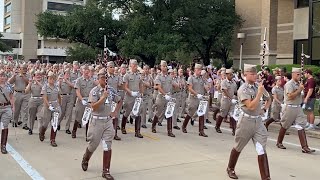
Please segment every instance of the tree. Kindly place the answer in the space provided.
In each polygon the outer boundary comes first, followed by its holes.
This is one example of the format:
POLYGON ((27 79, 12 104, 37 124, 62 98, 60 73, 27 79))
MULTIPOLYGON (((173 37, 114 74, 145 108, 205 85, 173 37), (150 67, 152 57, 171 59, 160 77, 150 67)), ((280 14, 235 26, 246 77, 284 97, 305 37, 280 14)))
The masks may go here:
POLYGON ((2 39, 3 36, 0 32, 0 50, 1 52, 5 52, 12 51, 12 47, 8 46, 2 39))
POLYGON ((84 62, 91 61, 95 61, 97 57, 97 51, 94 49, 85 45, 81 44, 77 44, 72 47, 69 47, 66 52, 67 56, 67 60, 70 62, 75 61, 84 62))

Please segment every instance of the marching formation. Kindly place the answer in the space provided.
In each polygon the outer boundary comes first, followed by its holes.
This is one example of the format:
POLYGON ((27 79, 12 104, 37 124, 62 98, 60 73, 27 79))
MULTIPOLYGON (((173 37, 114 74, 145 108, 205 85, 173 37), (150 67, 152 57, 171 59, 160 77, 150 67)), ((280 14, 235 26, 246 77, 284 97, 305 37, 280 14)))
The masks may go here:
MULTIPOLYGON (((307 120, 303 112, 304 107, 310 105, 311 97, 308 92, 304 93, 305 86, 301 79, 303 72, 301 68, 292 68, 292 75, 281 73, 278 68, 273 76, 267 67, 258 73, 256 65, 245 64, 242 72, 224 68, 218 70, 210 65, 206 67, 200 64, 185 69, 179 66, 169 65, 164 61, 154 68, 147 66, 139 67, 137 60, 131 59, 129 63, 118 66, 115 62, 111 61, 97 65, 79 64, 76 60, 72 63, 54 64, 42 64, 38 61, 34 64, 30 63, 22 64, 0 64, 0 120, 2 129, 1 136, 1 153, 6 154, 9 123, 14 127, 20 126, 27 131, 29 135, 33 135, 35 121, 38 121, 39 140, 44 141, 46 133, 50 132, 50 146, 57 147, 57 131, 64 129, 65 133, 70 134, 72 138, 77 138, 77 128, 86 128, 85 138, 88 143, 81 164, 83 170, 87 171, 90 159, 92 155, 101 142, 103 147, 103 166, 102 177, 111 180, 110 170, 113 140, 121 141, 121 136, 127 135, 126 124, 130 123, 135 125, 135 137, 144 138, 139 129, 147 127, 147 121, 151 123, 150 132, 157 133, 156 127, 161 126, 164 120, 167 126, 167 136, 175 138, 174 129, 186 133, 189 122, 193 125, 196 119, 199 123, 199 136, 208 137, 205 132, 206 123, 210 123, 209 118, 209 111, 213 111, 213 118, 216 122, 215 129, 216 133, 223 133, 220 129, 222 122, 230 123, 232 134, 235 138, 235 144, 231 152, 227 169, 228 176, 233 179, 238 179, 235 168, 239 155, 251 138, 257 153, 261 179, 270 179, 266 147, 268 134, 268 127, 272 122, 280 121, 281 127, 276 146, 280 149, 286 149, 282 143, 287 130, 291 127, 297 128, 303 154, 315 152, 308 145, 304 129, 307 125, 307 120), (178 122, 183 122, 180 128, 178 122)), ((309 69, 304 75, 312 74, 309 69)))

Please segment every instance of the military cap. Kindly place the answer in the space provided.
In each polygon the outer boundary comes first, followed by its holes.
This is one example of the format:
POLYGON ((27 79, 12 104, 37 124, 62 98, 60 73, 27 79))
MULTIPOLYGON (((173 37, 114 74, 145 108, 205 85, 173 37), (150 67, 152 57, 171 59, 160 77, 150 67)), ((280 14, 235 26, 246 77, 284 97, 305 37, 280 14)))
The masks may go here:
POLYGON ((200 64, 195 64, 194 68, 197 69, 202 69, 202 65, 200 64))
POLYGON ((115 65, 113 61, 110 61, 107 63, 107 67, 114 67, 115 65))
POLYGON ((130 64, 133 64, 138 65, 138 63, 136 59, 131 59, 130 62, 130 64))
POLYGON ((281 78, 281 76, 277 76, 276 75, 275 80, 280 80, 281 78))
POLYGON ((233 72, 233 70, 231 69, 226 69, 226 74, 232 74, 233 72))
POLYGON ((51 71, 49 71, 47 76, 50 77, 55 77, 56 75, 51 71))
POLYGON ((167 62, 163 60, 161 60, 160 65, 162 66, 166 66, 167 64, 167 62))
POLYGON ((73 65, 79 65, 79 62, 77 61, 73 61, 73 65))
POLYGON ((293 66, 292 70, 292 73, 302 73, 302 69, 300 68, 295 68, 293 66))
POLYGON ((256 65, 248 64, 244 64, 244 72, 257 72, 257 66, 256 65))
POLYGON ((106 72, 105 68, 103 68, 99 70, 98 75, 98 76, 101 75, 105 75, 106 73, 106 72))

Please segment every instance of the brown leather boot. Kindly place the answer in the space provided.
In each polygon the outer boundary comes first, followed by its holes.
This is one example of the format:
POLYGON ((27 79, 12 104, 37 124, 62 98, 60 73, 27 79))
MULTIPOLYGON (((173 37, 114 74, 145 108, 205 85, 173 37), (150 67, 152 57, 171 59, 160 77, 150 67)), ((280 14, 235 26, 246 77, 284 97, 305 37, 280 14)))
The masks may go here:
POLYGON ((39 139, 41 142, 44 141, 45 137, 45 131, 46 129, 45 128, 41 126, 39 129, 39 139))
POLYGON ((216 123, 216 124, 215 128, 217 133, 222 133, 222 132, 220 128, 221 125, 224 118, 219 115, 217 118, 216 123))
POLYGON ((75 120, 72 132, 72 138, 76 138, 76 134, 79 123, 77 120, 75 120))
POLYGON ((230 117, 230 123, 232 131, 232 136, 235 136, 236 127, 236 123, 238 123, 233 119, 235 118, 230 117))
POLYGON ((158 122, 158 118, 155 114, 153 121, 152 122, 152 128, 151 128, 153 133, 156 133, 156 126, 158 122))
POLYGON ((56 136, 56 132, 54 132, 53 126, 51 129, 50 139, 50 143, 52 147, 57 147, 57 145, 55 141, 56 136))
POLYGON ((111 176, 110 172, 110 168, 111 160, 112 150, 108 150, 110 151, 104 151, 103 154, 103 168, 102 177, 108 180, 113 180, 115 179, 111 176))
POLYGON ((8 153, 6 149, 7 140, 8 136, 8 128, 4 129, 2 129, 1 136, 1 150, 2 154, 6 154, 8 153))
POLYGON ((266 129, 268 130, 268 126, 273 122, 276 121, 272 118, 271 118, 267 120, 265 124, 266 129))
POLYGON ((277 142, 276 146, 281 149, 286 149, 285 145, 284 147, 282 143, 286 132, 286 129, 282 128, 284 127, 281 127, 279 133, 277 142))
POLYGON ((83 171, 87 171, 88 167, 88 163, 93 153, 94 152, 90 152, 87 147, 86 150, 86 151, 84 155, 83 156, 82 163, 81 164, 83 171))
POLYGON ((135 137, 142 138, 143 138, 143 137, 140 132, 141 126, 141 116, 137 116, 135 119, 135 137))
POLYGON ((231 151, 228 165, 227 170, 228 176, 232 179, 238 179, 238 177, 235 172, 234 170, 240 154, 240 152, 238 152, 234 149, 231 150, 233 151, 231 151))
POLYGON ((315 150, 311 150, 308 146, 306 136, 305 131, 303 128, 302 130, 298 130, 298 134, 300 142, 302 148, 302 152, 305 153, 309 154, 315 152, 315 150))
POLYGON ((208 137, 204 132, 204 116, 200 116, 199 119, 199 136, 208 137))
POLYGON ((127 134, 125 127, 127 122, 127 117, 123 116, 122 119, 121 126, 121 130, 122 134, 127 134))
POLYGON ((185 119, 181 128, 183 133, 187 133, 187 130, 186 129, 190 119, 192 118, 188 115, 185 117, 185 119))
POLYGON ((175 137, 175 136, 172 132, 172 117, 171 117, 167 119, 167 128, 168 136, 171 137, 175 137))
POLYGON ((121 139, 119 136, 118 138, 117 131, 118 118, 114 118, 113 121, 113 125, 115 132, 114 140, 120 141, 121 139))
POLYGON ((259 155, 258 158, 259 169, 260 171, 261 180, 268 180, 272 179, 270 177, 269 166, 268 161, 267 154, 262 154, 264 155, 259 155))
POLYGON ((216 120, 218 118, 216 117, 220 110, 217 108, 217 109, 213 111, 213 119, 216 120))

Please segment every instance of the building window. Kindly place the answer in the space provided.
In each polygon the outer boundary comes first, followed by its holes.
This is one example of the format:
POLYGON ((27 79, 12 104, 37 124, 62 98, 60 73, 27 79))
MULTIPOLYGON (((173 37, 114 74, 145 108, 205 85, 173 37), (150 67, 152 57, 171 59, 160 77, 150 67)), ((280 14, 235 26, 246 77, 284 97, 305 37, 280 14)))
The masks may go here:
MULTIPOLYGON (((301 64, 301 60, 302 46, 303 44, 303 50, 305 54, 308 54, 308 48, 309 50, 308 43, 308 39, 304 39, 306 40, 295 40, 294 43, 294 63, 297 64, 301 64)), ((308 59, 304 59, 304 63, 306 64, 310 64, 309 60, 308 59)))
POLYGON ((5 18, 4 21, 4 25, 8 25, 11 24, 11 16, 9 16, 5 18))
POLYGON ((300 8, 309 7, 309 0, 295 0, 295 8, 300 8))
POLYGON ((71 9, 73 6, 73 4, 58 3, 54 2, 48 2, 47 7, 48 10, 55 11, 67 11, 71 10, 71 9))
POLYGON ((38 40, 38 49, 41 49, 41 40, 38 40))
POLYGON ((20 45, 20 40, 15 40, 7 39, 3 39, 2 41, 9 46, 13 48, 21 48, 20 45))
POLYGON ((7 13, 11 12, 11 3, 10 3, 6 5, 4 9, 5 9, 5 13, 7 13))

